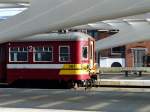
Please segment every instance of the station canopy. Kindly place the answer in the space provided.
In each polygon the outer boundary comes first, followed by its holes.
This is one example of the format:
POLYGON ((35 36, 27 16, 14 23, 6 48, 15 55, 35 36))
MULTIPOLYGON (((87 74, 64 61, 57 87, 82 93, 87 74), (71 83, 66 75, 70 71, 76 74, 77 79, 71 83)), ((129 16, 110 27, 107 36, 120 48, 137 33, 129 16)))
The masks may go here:
POLYGON ((96 0, 90 1, 92 0, 83 0, 78 4, 79 1, 75 0, 70 1, 70 0, 63 1, 59 0, 58 1, 54 0, 46 0, 42 1, 38 0, 0 0, 0 20, 2 21, 8 18, 18 14, 23 11, 24 13, 15 18, 15 16, 12 20, 0 24, 0 34, 3 37, 0 37, 1 40, 0 43, 15 39, 20 38, 20 36, 25 36, 37 33, 45 32, 49 30, 55 30, 59 28, 83 28, 92 29, 92 28, 109 30, 114 29, 119 29, 119 33, 107 39, 97 42, 97 49, 104 49, 109 47, 113 47, 129 43, 129 39, 131 43, 132 42, 141 41, 150 39, 150 24, 149 26, 150 18, 150 0, 133 0, 129 1, 123 0, 115 1, 117 0, 108 0, 102 1, 96 0), (71 6, 77 8, 73 10, 66 10, 72 7, 71 6), (88 23, 88 24, 80 26, 75 26, 83 24, 88 23), (29 11, 24 12, 24 10, 29 9, 29 11), (67 13, 62 15, 62 14, 63 11, 67 13), (59 13, 62 19, 58 17, 59 13), (52 19, 48 19, 48 17, 52 17, 52 19), (10 23, 11 27, 7 27, 10 23), (123 17, 127 15, 129 17, 123 17), (17 30, 21 28, 23 30, 17 30), (30 26, 31 30, 28 29, 30 26), (95 21, 98 23, 93 23, 95 21), (35 23, 37 26, 35 28, 35 23), (96 21, 100 20, 100 22, 96 21), (37 25, 38 21, 39 25, 37 25), (41 28, 37 27, 40 26, 41 28), (77 4, 78 8, 76 6, 77 4))

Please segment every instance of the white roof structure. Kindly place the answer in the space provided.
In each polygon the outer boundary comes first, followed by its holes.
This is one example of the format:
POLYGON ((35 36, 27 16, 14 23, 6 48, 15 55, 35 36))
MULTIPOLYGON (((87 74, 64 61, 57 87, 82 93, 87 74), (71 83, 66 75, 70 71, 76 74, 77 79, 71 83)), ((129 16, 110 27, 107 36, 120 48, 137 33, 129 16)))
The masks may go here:
POLYGON ((76 26, 69 29, 76 30, 81 30, 79 29, 84 30, 94 30, 92 29, 99 30, 110 30, 114 29, 113 26, 112 26, 108 24, 103 22, 98 22, 100 23, 92 23, 84 25, 76 26))
POLYGON ((54 33, 40 34, 24 38, 22 38, 18 40, 19 39, 12 41, 15 42, 22 42, 27 41, 25 42, 35 41, 33 42, 37 41, 41 41, 39 42, 44 41, 76 41, 81 40, 88 41, 89 38, 93 39, 92 37, 84 33, 78 32, 70 32, 68 33, 61 33, 63 34, 59 33, 54 33))
POLYGON ((28 3, 32 0, 0 0, 0 3, 28 3))
POLYGON ((148 13, 147 14, 135 16, 134 17, 132 16, 133 17, 124 18, 117 20, 103 21, 106 23, 112 26, 113 26, 113 28, 119 29, 119 33, 115 34, 116 35, 109 36, 109 37, 96 42, 96 48, 97 50, 101 50, 103 49, 115 47, 124 45, 135 42, 140 42, 148 40, 150 40, 150 20, 149 22, 150 17, 148 13))
POLYGON ((5 8, 21 8, 25 7, 29 5, 29 0, 0 0, 0 9, 5 8))
POLYGON ((97 21, 116 18, 136 14, 148 12, 150 11, 150 0, 64 0, 31 0, 31 5, 28 10, 25 11, 0 23, 0 41, 1 43, 15 39, 24 37, 35 34, 40 33, 46 32, 54 30, 66 28, 74 26, 91 22, 95 22, 97 21))
MULTIPOLYGON (((64 0, 9 0, 0 0, 1 3, 7 3, 7 6, 0 5, 1 8, 8 7, 8 6, 12 7, 29 6, 28 4, 30 3, 30 7, 25 11, 0 23, 0 43, 1 43, 18 39, 39 33, 49 32, 49 31, 62 29, 67 28, 78 25, 99 21, 121 17, 150 12, 150 0, 64 0)), ((97 50, 122 45, 133 42, 141 41, 145 40, 149 40, 150 36, 149 25, 149 19, 144 20, 140 21, 135 20, 138 16, 133 16, 134 21, 130 21, 128 20, 124 22, 122 20, 127 18, 121 18, 120 22, 109 21, 101 22, 98 24, 87 24, 88 28, 96 27, 98 29, 109 29, 116 28, 120 30, 120 32, 106 39, 104 39, 96 43, 97 50)), ((141 19, 147 17, 147 13, 146 16, 140 15, 141 19)), ((84 27, 86 26, 82 26, 82 28, 84 27)))

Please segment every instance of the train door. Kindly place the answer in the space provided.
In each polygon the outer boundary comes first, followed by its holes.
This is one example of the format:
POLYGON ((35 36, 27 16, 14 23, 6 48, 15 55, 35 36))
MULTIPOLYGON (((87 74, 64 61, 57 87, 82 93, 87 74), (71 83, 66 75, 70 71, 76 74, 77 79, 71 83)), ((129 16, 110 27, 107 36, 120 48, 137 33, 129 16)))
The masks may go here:
POLYGON ((91 70, 94 66, 94 58, 95 60, 94 55, 94 41, 90 40, 89 47, 89 60, 90 68, 91 70))
POLYGON ((133 66, 136 67, 143 67, 144 64, 143 61, 144 63, 143 58, 144 54, 145 56, 146 50, 145 48, 135 48, 132 50, 133 54, 133 66))
POLYGON ((82 49, 82 68, 86 62, 87 65, 88 63, 88 68, 93 69, 95 60, 94 55, 94 41, 89 39, 88 44, 88 45, 83 46, 82 49))
POLYGON ((2 82, 6 81, 6 58, 7 60, 6 55, 6 50, 4 46, 0 46, 0 82, 2 82))
POLYGON ((144 64, 144 67, 150 67, 150 55, 147 55, 143 56, 144 63, 143 61, 144 64))

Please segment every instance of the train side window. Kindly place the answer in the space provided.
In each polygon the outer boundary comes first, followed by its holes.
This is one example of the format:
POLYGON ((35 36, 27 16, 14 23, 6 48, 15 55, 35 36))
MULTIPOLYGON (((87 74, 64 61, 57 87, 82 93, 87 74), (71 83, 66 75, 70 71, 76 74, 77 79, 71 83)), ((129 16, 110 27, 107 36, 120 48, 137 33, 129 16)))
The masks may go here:
POLYGON ((28 62, 28 51, 27 47, 11 47, 13 48, 9 48, 9 61, 12 62, 28 62))
POLYGON ((52 62, 53 60, 53 51, 52 47, 35 47, 34 50, 34 62, 52 62))
POLYGON ((82 46, 82 58, 84 59, 88 59, 88 46, 84 46, 83 48, 82 46))
POLYGON ((69 62, 70 60, 70 47, 68 46, 59 46, 59 61, 62 62, 69 62))

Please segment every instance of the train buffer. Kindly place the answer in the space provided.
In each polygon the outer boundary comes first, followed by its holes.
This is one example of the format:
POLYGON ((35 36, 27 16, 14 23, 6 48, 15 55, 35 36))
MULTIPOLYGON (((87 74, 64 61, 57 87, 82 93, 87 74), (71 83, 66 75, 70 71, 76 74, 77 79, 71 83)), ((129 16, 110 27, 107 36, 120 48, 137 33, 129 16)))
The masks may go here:
POLYGON ((139 76, 140 77, 141 77, 143 72, 146 72, 146 70, 141 69, 138 67, 127 67, 125 68, 124 68, 120 71, 123 72, 124 72, 126 77, 128 77, 130 72, 130 74, 135 74, 139 76))

